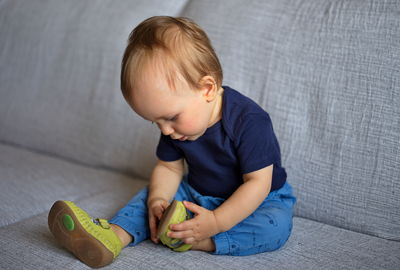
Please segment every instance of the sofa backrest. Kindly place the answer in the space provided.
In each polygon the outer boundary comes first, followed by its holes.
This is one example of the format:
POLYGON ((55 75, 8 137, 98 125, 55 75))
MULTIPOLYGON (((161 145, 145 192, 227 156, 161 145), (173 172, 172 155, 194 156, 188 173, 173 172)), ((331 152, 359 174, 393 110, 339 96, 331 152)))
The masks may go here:
POLYGON ((166 1, 162 0, 85 1, 75 0, 70 1, 54 0, 41 1, 5 0, 0 5, 0 140, 94 166, 110 168, 134 173, 139 176, 148 176, 155 161, 155 149, 154 142, 158 139, 159 133, 156 127, 148 124, 134 114, 122 97, 119 78, 122 55, 130 32, 140 22, 146 18, 155 15, 178 16, 186 4, 185 0, 166 1))
POLYGON ((222 1, 99 1, 87 3, 80 1, 36 1, 4 0, 0 7, 0 140, 95 166, 106 167, 148 177, 155 160, 154 152, 159 133, 156 128, 133 114, 119 92, 120 61, 128 34, 138 22, 152 15, 183 15, 194 19, 208 32, 224 67, 224 83, 251 97, 270 113, 281 146, 283 162, 298 198, 296 215, 320 221, 329 224, 394 240, 400 240, 400 116, 400 26, 400 1, 371 0, 333 1, 329 0, 255 1, 228 0, 222 1))

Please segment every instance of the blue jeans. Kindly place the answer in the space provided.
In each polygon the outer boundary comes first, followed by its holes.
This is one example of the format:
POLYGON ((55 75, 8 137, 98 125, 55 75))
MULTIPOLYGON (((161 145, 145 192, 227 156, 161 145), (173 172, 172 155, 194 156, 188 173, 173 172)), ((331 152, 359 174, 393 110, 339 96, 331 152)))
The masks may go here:
MULTIPOLYGON (((248 217, 228 231, 220 233, 212 237, 216 248, 213 254, 226 255, 232 255, 241 256, 276 250, 284 245, 291 234, 292 226, 293 207, 296 201, 290 185, 286 182, 283 187, 278 190, 272 191, 257 209, 248 217)), ((133 236, 134 240, 128 246, 134 246, 150 237, 150 232, 149 228, 147 206, 148 188, 146 187, 133 197, 109 222, 119 226, 133 236)), ((188 184, 184 179, 180 185, 175 197, 176 200, 184 200, 192 202, 210 210, 213 210, 223 203, 225 199, 201 195, 188 184)))

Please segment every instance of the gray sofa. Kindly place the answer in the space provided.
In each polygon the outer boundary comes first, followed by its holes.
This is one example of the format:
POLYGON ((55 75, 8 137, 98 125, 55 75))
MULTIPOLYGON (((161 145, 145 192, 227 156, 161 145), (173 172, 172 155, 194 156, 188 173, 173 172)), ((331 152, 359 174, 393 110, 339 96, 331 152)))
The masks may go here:
POLYGON ((59 199, 73 200, 94 216, 109 218, 139 190, 146 185, 155 159, 155 148, 159 134, 157 128, 136 116, 124 101, 119 89, 120 63, 128 35, 135 25, 146 18, 155 15, 186 16, 192 18, 208 32, 224 68, 224 83, 251 97, 270 113, 281 147, 283 162, 297 197, 293 233, 286 245, 278 251, 243 257, 217 256, 201 252, 175 253, 162 246, 146 241, 134 247, 124 249, 118 259, 105 269, 399 269, 400 257, 400 2, 396 0, 347 0, 193 1, 179 0, 123 1, 1 0, 0 6, 0 269, 84 269, 88 268, 56 243, 47 227, 47 213, 53 202, 59 199))

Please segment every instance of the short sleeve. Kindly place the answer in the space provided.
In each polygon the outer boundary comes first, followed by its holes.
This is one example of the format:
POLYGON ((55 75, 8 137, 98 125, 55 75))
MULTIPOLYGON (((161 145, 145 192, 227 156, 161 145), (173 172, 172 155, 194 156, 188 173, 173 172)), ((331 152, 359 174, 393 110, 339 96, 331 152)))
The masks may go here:
POLYGON ((162 134, 161 133, 160 137, 156 152, 157 157, 161 160, 164 161, 175 161, 181 159, 183 156, 182 152, 176 147, 169 136, 166 136, 162 134))
POLYGON ((242 174, 253 172, 273 164, 280 164, 280 148, 272 127, 272 122, 268 114, 250 114, 241 121, 243 121, 240 126, 240 130, 236 131, 236 134, 240 134, 237 138, 237 151, 242 174))

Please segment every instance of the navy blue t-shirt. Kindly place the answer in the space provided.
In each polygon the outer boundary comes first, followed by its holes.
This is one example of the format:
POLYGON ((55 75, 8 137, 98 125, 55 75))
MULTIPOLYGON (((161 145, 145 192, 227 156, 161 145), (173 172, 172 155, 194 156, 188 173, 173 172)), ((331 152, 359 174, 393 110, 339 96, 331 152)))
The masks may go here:
POLYGON ((207 129, 205 133, 195 141, 185 141, 173 140, 169 136, 161 135, 157 150, 157 155, 160 160, 167 161, 174 161, 183 158, 188 162, 188 182, 197 191, 204 196, 218 197, 226 199, 243 183, 243 175, 263 168, 273 164, 273 175, 271 191, 278 189, 285 183, 287 175, 281 164, 280 148, 272 127, 272 123, 268 113, 253 101, 235 90, 224 85, 222 108, 222 119, 207 129))

